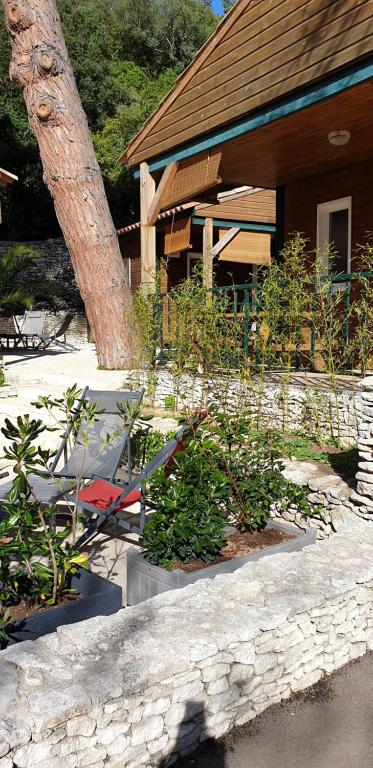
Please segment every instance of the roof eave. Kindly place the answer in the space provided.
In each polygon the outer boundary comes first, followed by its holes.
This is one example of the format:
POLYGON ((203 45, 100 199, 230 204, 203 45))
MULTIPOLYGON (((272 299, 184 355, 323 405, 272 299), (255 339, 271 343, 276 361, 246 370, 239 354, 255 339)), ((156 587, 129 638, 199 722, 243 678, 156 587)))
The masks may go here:
POLYGON ((181 73, 172 89, 169 91, 153 113, 148 118, 141 129, 132 139, 118 160, 119 163, 127 164, 130 166, 137 165, 137 161, 131 162, 131 157, 134 151, 151 129, 152 125, 156 118, 160 117, 160 112, 170 104, 179 93, 179 89, 183 90, 190 78, 204 61, 204 57, 208 55, 220 41, 220 37, 226 33, 235 21, 253 0, 238 0, 232 7, 230 11, 224 16, 212 34, 195 55, 193 59, 186 69, 181 73))

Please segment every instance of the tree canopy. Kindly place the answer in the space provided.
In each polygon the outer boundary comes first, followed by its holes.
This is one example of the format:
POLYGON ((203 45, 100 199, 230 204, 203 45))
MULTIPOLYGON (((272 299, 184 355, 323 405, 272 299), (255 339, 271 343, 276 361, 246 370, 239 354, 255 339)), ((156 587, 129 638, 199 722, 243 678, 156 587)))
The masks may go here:
MULTIPOLYGON (((214 29, 219 19, 213 12, 211 0, 57 0, 65 37, 83 106, 87 115, 115 223, 121 226, 138 216, 138 190, 128 169, 116 163, 120 153, 174 83, 177 77, 214 29)), ((4 214, 1 237, 11 239, 42 239, 60 234, 52 202, 42 180, 42 173, 37 144, 29 126, 22 95, 9 81, 8 73, 10 50, 4 23, 0 16, 0 165, 19 175, 20 182, 0 191, 4 214)))

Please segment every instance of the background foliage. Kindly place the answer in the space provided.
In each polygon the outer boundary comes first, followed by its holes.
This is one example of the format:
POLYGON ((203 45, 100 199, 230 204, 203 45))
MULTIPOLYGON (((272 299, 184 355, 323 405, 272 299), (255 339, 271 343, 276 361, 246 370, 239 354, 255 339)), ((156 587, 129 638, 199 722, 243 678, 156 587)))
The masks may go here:
MULTIPOLYGON (((137 188, 127 168, 117 164, 118 157, 132 137, 155 108, 214 29, 220 18, 212 12, 212 0, 83 0, 57 0, 66 42, 74 70, 79 91, 93 137, 115 223, 122 226, 138 217, 137 188)), ((10 49, 2 14, 0 9, 0 166, 18 174, 20 182, 0 191, 4 214, 4 222, 1 229, 2 239, 39 239, 59 235, 59 229, 50 196, 42 181, 42 172, 37 145, 29 126, 21 92, 9 82, 8 72, 10 49)))

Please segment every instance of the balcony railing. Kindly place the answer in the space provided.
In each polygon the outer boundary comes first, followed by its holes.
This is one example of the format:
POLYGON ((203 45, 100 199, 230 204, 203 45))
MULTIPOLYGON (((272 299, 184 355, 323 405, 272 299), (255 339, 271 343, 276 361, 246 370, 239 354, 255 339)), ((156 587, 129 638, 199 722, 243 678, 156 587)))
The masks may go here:
MULTIPOLYGON (((312 306, 311 315, 318 312, 318 305, 322 297, 330 297, 330 312, 338 313, 338 326, 340 333, 340 338, 333 340, 342 348, 343 370, 352 369, 354 365, 353 352, 351 344, 357 325, 357 319, 354 311, 354 302, 359 297, 364 281, 373 280, 373 272, 358 272, 341 274, 336 276, 324 275, 319 280, 319 288, 313 290, 311 301, 312 306)), ((261 295, 263 287, 261 283, 243 284, 213 287, 212 295, 223 297, 224 315, 228 323, 237 323, 240 327, 239 335, 243 357, 253 357, 257 366, 263 365, 263 357, 258 339, 261 332, 261 325, 263 320, 261 295)), ((297 342, 276 337, 267 341, 272 353, 266 356, 266 363, 273 367, 281 367, 281 354, 292 352, 292 367, 314 369, 319 368, 323 350, 323 344, 312 316, 300 322, 297 342)), ((178 320, 177 313, 177 304, 178 288, 160 295, 157 307, 157 345, 161 362, 171 359, 174 354, 178 320)), ((368 317, 360 317, 359 323, 368 323, 368 317)))

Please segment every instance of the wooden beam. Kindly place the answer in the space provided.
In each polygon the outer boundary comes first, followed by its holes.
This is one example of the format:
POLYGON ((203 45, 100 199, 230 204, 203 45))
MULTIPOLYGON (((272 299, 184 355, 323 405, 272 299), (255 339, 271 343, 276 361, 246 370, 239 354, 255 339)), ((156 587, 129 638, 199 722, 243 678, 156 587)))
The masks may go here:
POLYGON ((149 211, 155 195, 156 185, 154 180, 149 171, 148 163, 143 162, 140 167, 140 210, 141 214, 140 218, 141 240, 141 286, 146 290, 154 290, 156 279, 156 227, 148 225, 149 211))
POLYGON ((11 183, 15 181, 18 181, 18 177, 16 175, 4 170, 4 169, 0 168, 0 185, 5 185, 11 183))
MULTIPOLYGON (((238 226, 241 230, 245 230, 255 232, 259 232, 273 234, 276 232, 276 226, 277 225, 257 222, 247 222, 240 220, 236 221, 227 219, 214 219, 214 227, 225 228, 236 227, 238 226)), ((192 224, 202 226, 205 224, 205 217, 192 216, 192 224)))
POLYGON ((208 290, 212 290, 213 276, 213 218, 206 218, 203 233, 203 284, 208 290))
POLYGON ((230 242, 238 235, 240 231, 240 227, 232 227, 216 244, 212 249, 212 254, 213 258, 219 255, 230 242))
POLYGON ((147 226, 153 226, 156 222, 157 218, 162 208, 162 203, 169 193, 170 189, 179 166, 179 162, 171 162, 165 169, 154 196, 148 212, 147 226))

